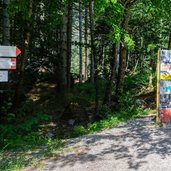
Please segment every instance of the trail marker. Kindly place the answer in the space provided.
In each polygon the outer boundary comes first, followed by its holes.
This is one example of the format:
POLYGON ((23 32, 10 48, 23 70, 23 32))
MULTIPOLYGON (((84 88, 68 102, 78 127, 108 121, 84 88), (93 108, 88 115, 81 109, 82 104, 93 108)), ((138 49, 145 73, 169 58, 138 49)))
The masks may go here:
POLYGON ((15 46, 0 46, 0 57, 16 57, 21 53, 20 49, 19 49, 15 46))
POLYGON ((0 82, 8 82, 8 71, 0 71, 0 82))
POLYGON ((0 58, 0 69, 16 69, 16 58, 0 58))
POLYGON ((16 58, 21 52, 22 51, 15 46, 0 46, 0 82, 8 82, 8 71, 1 71, 1 69, 16 69, 16 58))

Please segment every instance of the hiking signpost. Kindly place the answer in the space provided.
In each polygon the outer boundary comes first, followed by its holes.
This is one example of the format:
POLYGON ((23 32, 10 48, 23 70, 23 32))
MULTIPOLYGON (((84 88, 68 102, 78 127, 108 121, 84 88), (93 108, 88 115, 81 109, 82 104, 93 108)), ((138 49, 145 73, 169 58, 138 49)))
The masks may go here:
POLYGON ((8 82, 8 71, 0 71, 0 82, 8 82))
POLYGON ((0 58, 0 69, 16 69, 16 58, 0 58))
POLYGON ((20 49, 19 49, 15 46, 0 46, 0 57, 16 57, 21 53, 20 49))
POLYGON ((0 82, 8 82, 8 72, 9 68, 10 70, 12 69, 16 69, 16 57, 21 53, 20 49, 19 49, 15 46, 0 46, 0 82))
POLYGON ((171 50, 161 50, 158 52, 157 71, 157 121, 159 122, 170 123, 171 125, 171 50))

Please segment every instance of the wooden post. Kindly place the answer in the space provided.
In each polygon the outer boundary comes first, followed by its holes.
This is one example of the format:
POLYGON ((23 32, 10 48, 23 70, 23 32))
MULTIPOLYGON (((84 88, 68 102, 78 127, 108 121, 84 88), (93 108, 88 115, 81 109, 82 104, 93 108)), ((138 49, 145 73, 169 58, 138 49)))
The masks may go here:
POLYGON ((157 74, 157 83, 156 98, 156 113, 157 111, 156 121, 158 124, 159 120, 159 92, 160 84, 159 86, 160 76, 160 50, 158 50, 157 59, 157 72, 156 70, 157 74))

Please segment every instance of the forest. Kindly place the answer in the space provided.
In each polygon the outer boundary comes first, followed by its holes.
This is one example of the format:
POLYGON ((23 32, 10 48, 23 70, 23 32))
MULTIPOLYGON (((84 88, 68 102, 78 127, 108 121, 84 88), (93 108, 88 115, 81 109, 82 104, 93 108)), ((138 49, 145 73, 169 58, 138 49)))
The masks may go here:
POLYGON ((4 158, 6 152, 16 150, 18 151, 32 149, 45 145, 48 148, 42 153, 48 155, 55 149, 63 145, 60 140, 95 132, 115 125, 126 120, 135 118, 155 111, 156 95, 156 73, 157 53, 159 49, 171 49, 171 23, 170 19, 171 7, 171 0, 54 0, 0 0, 0 46, 16 46, 21 50, 21 54, 17 58, 17 66, 16 70, 8 70, 9 74, 8 82, 0 82, 0 170, 7 170, 14 167, 20 168, 25 164, 22 158, 12 161, 4 158))

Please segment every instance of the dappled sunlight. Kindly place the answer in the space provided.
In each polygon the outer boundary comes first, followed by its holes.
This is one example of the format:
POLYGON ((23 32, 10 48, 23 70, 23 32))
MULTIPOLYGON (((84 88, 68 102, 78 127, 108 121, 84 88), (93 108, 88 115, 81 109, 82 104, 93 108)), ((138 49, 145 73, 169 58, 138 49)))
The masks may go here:
MULTIPOLYGON (((155 126, 155 124, 152 120, 152 118, 147 116, 143 118, 130 121, 121 124, 109 130, 106 130, 101 133, 83 136, 69 141, 67 146, 73 150, 69 151, 65 150, 58 155, 57 160, 50 160, 44 170, 70 170, 68 169, 78 170, 78 168, 85 171, 88 166, 90 170, 91 169, 96 170, 97 168, 105 165, 109 170, 116 169, 117 171, 123 168, 126 170, 145 170, 148 168, 155 169, 161 165, 162 161, 170 155, 171 155, 171 150, 169 146, 171 142, 171 127, 169 126, 159 127, 161 126, 155 126)), ((106 168, 101 170, 107 170, 106 168)))

